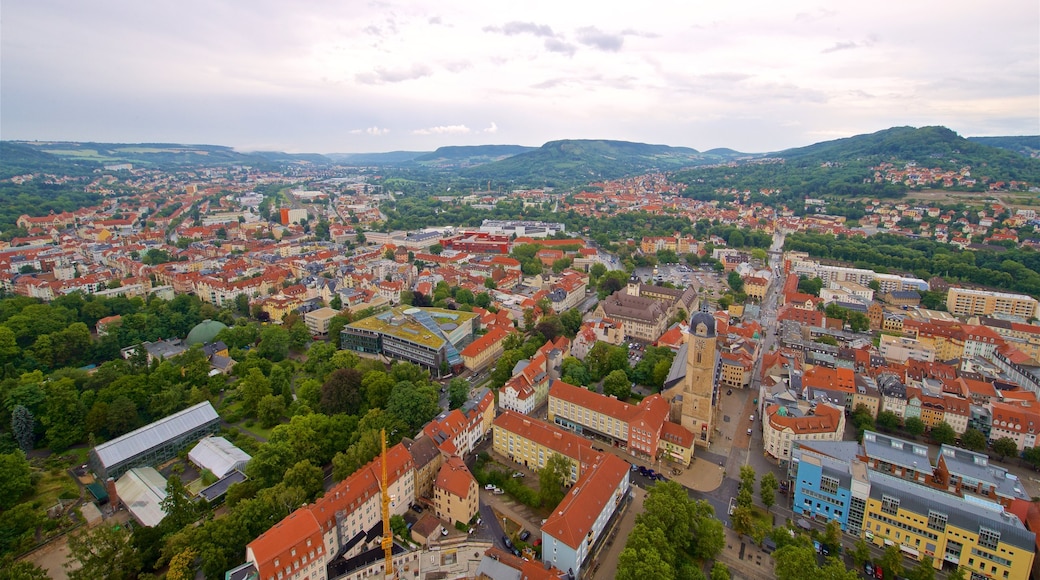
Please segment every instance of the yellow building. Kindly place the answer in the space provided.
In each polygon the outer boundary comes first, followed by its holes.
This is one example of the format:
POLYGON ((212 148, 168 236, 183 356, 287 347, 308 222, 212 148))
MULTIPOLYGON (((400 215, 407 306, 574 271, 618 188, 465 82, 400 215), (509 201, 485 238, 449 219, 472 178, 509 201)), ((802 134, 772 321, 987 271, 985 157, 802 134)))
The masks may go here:
POLYGON ((766 292, 770 281, 764 278, 751 276, 744 279, 744 290, 748 297, 761 301, 765 299, 766 292))
POLYGON ((438 517, 453 524, 458 522, 467 523, 477 512, 478 508, 479 494, 477 482, 460 457, 456 456, 450 456, 441 467, 434 485, 434 502, 435 512, 438 517))
POLYGON ((568 484, 574 484, 586 468, 592 465, 600 454, 592 448, 591 441, 550 424, 506 409, 493 422, 493 448, 495 452, 532 470, 543 468, 551 455, 558 454, 568 459, 571 463, 571 469, 568 475, 568 484))
POLYGON ((1027 319, 1036 316, 1038 301, 1030 296, 1016 294, 951 287, 948 292, 946 303, 948 311, 956 315, 964 316, 1002 314, 1027 319))
POLYGON ((867 490, 853 483, 852 518, 860 499, 864 505, 862 534, 877 547, 896 545, 905 556, 917 560, 930 555, 936 568, 941 570, 944 560, 972 571, 971 577, 1020 580, 1029 578, 1034 556, 1035 535, 1024 527, 1018 518, 1002 511, 1001 505, 973 501, 874 471, 868 477, 867 490))

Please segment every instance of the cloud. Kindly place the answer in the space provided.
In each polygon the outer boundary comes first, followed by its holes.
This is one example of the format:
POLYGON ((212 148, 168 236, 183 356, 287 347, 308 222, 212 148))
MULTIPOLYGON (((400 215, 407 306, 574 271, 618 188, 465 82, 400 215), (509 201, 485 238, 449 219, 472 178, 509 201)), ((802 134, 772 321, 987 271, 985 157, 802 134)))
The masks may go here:
POLYGON ((822 50, 821 53, 826 54, 840 51, 853 49, 862 47, 860 46, 864 46, 858 43, 850 41, 844 42, 837 42, 830 47, 822 50))
POLYGON ((498 129, 497 125, 496 123, 492 121, 489 126, 482 131, 484 133, 491 133, 489 134, 497 133, 498 129))
POLYGON ((446 126, 437 126, 413 130, 411 134, 418 135, 432 135, 455 134, 467 134, 472 131, 465 125, 448 125, 446 126))
POLYGON ((349 131, 350 134, 358 135, 363 134, 374 136, 379 136, 384 135, 390 132, 390 129, 386 128, 381 128, 377 126, 373 126, 368 128, 362 129, 354 129, 349 131))
POLYGON ((551 52, 565 54, 569 56, 573 56, 577 49, 577 47, 560 39, 554 38, 547 38, 544 43, 546 49, 551 52))
POLYGON ((602 31, 595 27, 583 27, 576 31, 578 42, 584 45, 592 47, 603 51, 616 52, 621 49, 624 41, 624 36, 620 34, 613 34, 602 31))
POLYGON ((468 69, 472 68, 472 63, 468 61, 462 60, 464 61, 455 61, 449 62, 444 64, 444 68, 449 71, 454 73, 461 72, 468 69))
POLYGON ((433 73, 427 66, 420 64, 414 64, 410 67, 405 69, 387 69, 380 67, 371 72, 365 73, 360 73, 355 76, 356 80, 364 84, 377 84, 394 83, 417 79, 428 76, 433 73))
POLYGON ((442 20, 440 16, 435 16, 428 19, 428 24, 435 25, 437 25, 442 24, 442 20))
POLYGON ((482 29, 486 32, 497 32, 509 36, 521 34, 530 34, 540 37, 555 37, 556 35, 550 26, 537 24, 532 22, 511 21, 506 23, 502 27, 492 26, 487 26, 482 29))

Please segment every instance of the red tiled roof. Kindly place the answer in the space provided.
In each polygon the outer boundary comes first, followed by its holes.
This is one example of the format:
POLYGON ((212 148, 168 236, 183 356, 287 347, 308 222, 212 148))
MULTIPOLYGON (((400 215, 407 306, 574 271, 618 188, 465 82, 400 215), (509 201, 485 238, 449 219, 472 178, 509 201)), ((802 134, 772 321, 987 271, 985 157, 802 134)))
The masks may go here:
POLYGON ((475 490, 476 481, 462 459, 456 455, 452 455, 442 464, 435 482, 435 486, 446 491, 454 496, 465 499, 469 496, 471 489, 475 490))
POLYGON ((601 460, 583 474, 543 525, 542 530, 575 550, 592 530, 593 525, 606 506, 615 501, 614 492, 629 473, 628 463, 611 454, 603 454, 601 460))

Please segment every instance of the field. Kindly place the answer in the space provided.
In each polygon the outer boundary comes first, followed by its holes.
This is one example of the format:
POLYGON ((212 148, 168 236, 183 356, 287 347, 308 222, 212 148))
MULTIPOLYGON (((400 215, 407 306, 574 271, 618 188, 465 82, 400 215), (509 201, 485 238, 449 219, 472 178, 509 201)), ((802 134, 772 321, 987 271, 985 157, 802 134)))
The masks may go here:
POLYGON ((951 204, 962 203, 970 205, 982 205, 996 200, 1005 205, 1016 208, 1040 208, 1040 194, 1025 192, 970 192, 939 190, 925 190, 921 191, 911 191, 903 199, 908 202, 914 201, 929 204, 951 204))
POLYGON ((109 161, 116 160, 116 158, 101 155, 95 149, 45 149, 44 152, 63 157, 83 159, 99 161, 109 161))

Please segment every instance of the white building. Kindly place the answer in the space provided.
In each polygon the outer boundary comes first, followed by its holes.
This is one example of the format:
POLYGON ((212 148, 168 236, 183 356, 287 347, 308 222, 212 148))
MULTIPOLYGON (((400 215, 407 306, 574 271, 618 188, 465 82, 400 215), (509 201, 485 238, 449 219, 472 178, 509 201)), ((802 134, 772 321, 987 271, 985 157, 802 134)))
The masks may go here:
POLYGON ((242 471, 252 457, 222 437, 216 436, 210 436, 202 439, 189 453, 188 457, 191 462, 202 469, 209 469, 219 480, 234 470, 242 471))

